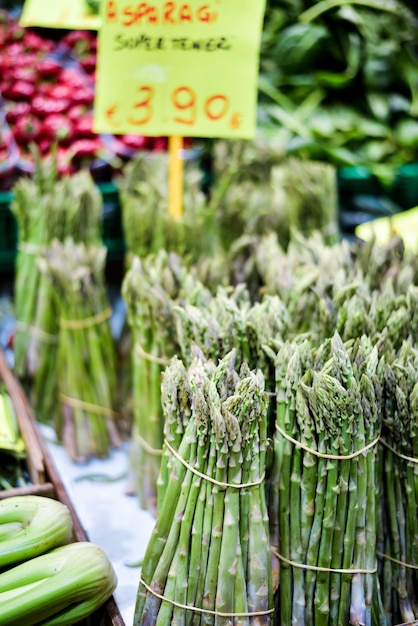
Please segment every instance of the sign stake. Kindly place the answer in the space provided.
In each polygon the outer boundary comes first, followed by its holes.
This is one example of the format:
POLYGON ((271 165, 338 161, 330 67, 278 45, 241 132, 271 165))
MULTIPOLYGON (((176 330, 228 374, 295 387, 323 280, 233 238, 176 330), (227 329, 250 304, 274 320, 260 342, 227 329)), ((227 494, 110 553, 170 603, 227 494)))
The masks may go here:
POLYGON ((183 146, 183 138, 180 136, 170 136, 168 140, 169 142, 168 148, 169 150, 169 212, 176 220, 182 215, 183 181, 183 159, 181 153, 183 146))

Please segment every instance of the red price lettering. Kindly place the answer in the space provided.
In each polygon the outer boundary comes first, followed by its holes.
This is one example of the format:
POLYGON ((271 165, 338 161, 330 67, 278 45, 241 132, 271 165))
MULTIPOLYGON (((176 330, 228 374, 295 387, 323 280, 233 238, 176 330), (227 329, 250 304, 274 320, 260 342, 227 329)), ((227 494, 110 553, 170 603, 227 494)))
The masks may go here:
POLYGON ((231 117, 229 123, 230 128, 233 129, 237 129, 241 127, 242 121, 242 116, 240 113, 236 112, 231 115, 231 117))
POLYGON ((151 105, 151 102, 154 96, 154 89, 149 86, 142 86, 137 90, 145 96, 137 102, 133 104, 133 108, 138 109, 142 112, 142 117, 139 118, 135 117, 129 117, 128 120, 131 124, 139 126, 143 125, 150 121, 152 117, 153 113, 153 109, 151 105))
POLYGON ((187 117, 177 117, 173 120, 183 124, 192 125, 196 122, 196 96, 194 91, 190 87, 182 86, 173 91, 172 97, 172 101, 175 107, 181 111, 187 111, 191 114, 187 117))
POLYGON ((205 101, 204 110, 207 117, 211 120, 215 121, 219 120, 226 115, 229 108, 229 100, 226 96, 221 94, 217 94, 210 97, 205 101))
MULTIPOLYGON (((212 95, 203 100, 203 102, 199 101, 196 92, 190 86, 182 85, 171 91, 171 101, 176 111, 173 117, 173 121, 182 124, 190 126, 196 124, 198 115, 202 114, 207 120, 216 122, 229 115, 228 124, 231 129, 239 129, 242 123, 242 115, 238 112, 234 112, 230 113, 231 103, 229 98, 224 94, 220 93, 212 95)), ((156 94, 154 88, 148 85, 143 85, 138 88, 138 92, 142 95, 140 99, 132 105, 132 109, 135 109, 137 114, 128 116, 127 121, 134 126, 142 126, 150 122, 154 114, 153 100, 156 94)), ((106 111, 109 123, 117 123, 114 118, 116 111, 116 104, 106 111)))

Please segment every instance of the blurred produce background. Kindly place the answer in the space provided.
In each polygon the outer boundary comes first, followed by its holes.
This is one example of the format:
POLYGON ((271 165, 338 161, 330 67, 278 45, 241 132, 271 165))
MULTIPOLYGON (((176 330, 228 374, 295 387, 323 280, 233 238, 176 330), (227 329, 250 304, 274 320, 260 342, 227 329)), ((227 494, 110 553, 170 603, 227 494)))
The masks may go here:
MULTIPOLYGON (((160 523, 144 557, 136 612, 155 603, 149 587, 161 569, 158 585, 182 608, 185 585, 170 586, 178 566, 187 564, 198 607, 207 602, 210 610, 217 609, 218 590, 227 589, 233 567, 224 560, 241 553, 233 614, 251 606, 266 615, 274 612, 281 624, 302 623, 305 606, 319 624, 329 623, 324 616, 340 614, 339 623, 392 625, 418 618, 416 498, 418 473, 405 463, 416 462, 418 249, 415 225, 409 227, 413 238, 403 239, 392 222, 384 245, 359 239, 357 227, 375 218, 405 216, 418 204, 418 8, 413 0, 267 0, 261 43, 257 127, 255 141, 184 138, 182 212, 178 218, 169 213, 169 154, 167 137, 97 134, 93 130, 97 32, 20 27, 20 3, 0 4, 0 343, 41 425, 52 430, 74 465, 110 457, 115 450, 129 450, 126 491, 160 523), (180 559, 162 567, 156 547, 168 544, 180 559), (264 586, 252 581, 255 559, 266 582, 264 595, 254 599, 251 592, 264 586), (204 545, 209 567, 200 567, 199 594, 194 574, 204 545), (196 467, 215 480, 201 485, 188 470, 196 467), (201 536, 188 526, 196 513, 202 521, 201 536), (187 514, 179 494, 190 487, 187 514), (249 497, 262 516, 248 515, 249 497)), ((27 480, 18 463, 4 484, 27 480)), ((165 602, 158 623, 168 623, 170 609, 165 602)), ((96 11, 99 3, 88 1, 89 10, 96 11)), ((7 410, 10 434, 16 431, 7 410)))
MULTIPOLYGON (((364 0, 353 2, 342 0, 267 0, 260 56, 258 130, 251 168, 268 160, 278 163, 289 156, 328 163, 336 169, 338 200, 338 226, 340 235, 353 238, 355 227, 363 221, 414 207, 418 202, 418 10, 413 0, 364 0)), ((56 143, 59 173, 66 176, 82 168, 88 168, 104 197, 103 234, 111 258, 122 258, 124 249, 119 197, 115 180, 126 163, 140 151, 165 153, 168 141, 163 137, 96 135, 92 129, 96 43, 96 32, 19 27, 18 20, 22 2, 2 2, 0 6, 0 99, 0 218, 1 224, 0 271, 13 269, 16 225, 9 211, 11 188, 18 177, 34 173, 33 154, 27 147, 34 141, 45 159, 51 158, 51 151, 56 143)), ((186 149, 197 143, 204 191, 209 191, 216 169, 216 141, 186 141, 186 149)))

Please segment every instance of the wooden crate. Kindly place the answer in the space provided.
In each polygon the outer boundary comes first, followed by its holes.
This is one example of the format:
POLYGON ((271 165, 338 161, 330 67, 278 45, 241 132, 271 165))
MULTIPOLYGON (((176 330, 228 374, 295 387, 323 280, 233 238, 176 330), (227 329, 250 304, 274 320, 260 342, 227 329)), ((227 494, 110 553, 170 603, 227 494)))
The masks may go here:
MULTIPOLYGON (((22 436, 26 446, 28 470, 32 484, 28 487, 0 491, 0 499, 16 495, 23 495, 30 494, 47 496, 58 500, 67 506, 72 516, 74 541, 89 541, 63 483, 58 473, 41 434, 24 390, 8 366, 3 352, 0 347, 0 379, 4 382, 15 408, 22 436)), ((112 596, 103 607, 77 626, 125 626, 123 620, 113 596, 112 596)))

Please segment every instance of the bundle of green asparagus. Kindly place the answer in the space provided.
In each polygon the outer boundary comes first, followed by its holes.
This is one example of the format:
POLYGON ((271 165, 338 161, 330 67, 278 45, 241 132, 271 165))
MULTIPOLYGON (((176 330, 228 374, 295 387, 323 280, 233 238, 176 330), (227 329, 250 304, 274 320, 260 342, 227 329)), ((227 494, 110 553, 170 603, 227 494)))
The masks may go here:
POLYGON ((356 263, 361 269, 367 283, 372 289, 383 290, 384 284, 389 277, 393 281, 395 292, 399 293, 405 290, 408 284, 418 284, 418 256, 411 251, 406 249, 403 240, 394 232, 385 244, 379 243, 373 238, 369 241, 360 243, 356 245, 351 246, 352 251, 355 256, 356 263))
POLYGON ((15 311, 17 322, 14 348, 16 373, 26 384, 28 394, 40 421, 51 422, 56 404, 56 367, 58 332, 58 315, 50 283, 39 270, 38 259, 44 256, 46 248, 54 238, 62 241, 68 236, 91 245, 99 243, 101 235, 101 220, 102 202, 100 194, 87 171, 81 171, 73 176, 58 180, 56 163, 42 161, 35 151, 36 165, 33 179, 22 178, 16 183, 11 208, 17 218, 19 238, 15 284, 15 311))
POLYGON ((155 512, 156 508, 156 487, 160 468, 164 421, 161 400, 160 377, 170 358, 177 355, 186 365, 190 365, 193 355, 193 346, 197 346, 208 359, 217 360, 235 348, 237 363, 249 363, 254 368, 261 369, 267 380, 272 380, 268 373, 273 371, 273 362, 266 350, 270 341, 282 341, 289 321, 285 307, 277 295, 251 307, 250 295, 244 285, 226 288, 219 286, 213 294, 186 268, 177 255, 161 252, 141 259, 134 257, 124 280, 122 292, 127 306, 128 320, 132 333, 134 416, 130 459, 132 490, 138 494, 141 506, 155 512))
POLYGON ((134 620, 135 626, 174 623, 216 625, 273 624, 273 600, 267 512, 264 481, 267 434, 267 402, 262 375, 245 367, 236 369, 234 350, 217 364, 197 356, 188 368, 182 367, 175 358, 165 371, 162 384, 165 401, 166 432, 165 449, 173 457, 166 468, 170 476, 155 526, 144 557, 137 597, 134 620), (184 425, 184 431, 178 432, 178 424, 184 425), (187 421, 178 411, 188 413, 187 421))
MULTIPOLYGON (((144 578, 139 590, 137 616, 139 624, 166 623, 172 619, 190 620, 194 624, 211 623, 212 615, 183 607, 198 602, 177 579, 178 571, 186 581, 184 536, 193 536, 190 525, 184 526, 174 506, 194 482, 172 450, 197 445, 198 436, 195 429, 197 380, 204 380, 196 363, 220 361, 233 349, 236 367, 256 368, 262 373, 266 392, 272 393, 265 431, 271 435, 274 425, 274 464, 264 459, 273 566, 272 585, 276 592, 276 622, 287 626, 291 623, 387 626, 390 615, 409 620, 416 605, 414 571, 408 575, 401 571, 416 563, 415 554, 403 547, 415 545, 412 533, 399 540, 402 528, 413 531, 413 522, 403 523, 385 503, 392 492, 403 497, 397 509, 401 512, 412 506, 413 484, 402 482, 406 470, 393 469, 397 458, 385 452, 385 466, 378 442, 383 414, 390 444, 395 449, 391 423, 401 432, 410 432, 404 462, 412 464, 414 432, 412 421, 416 415, 412 357, 403 345, 416 345, 418 330, 416 314, 418 273, 416 260, 405 254, 398 238, 383 247, 374 243, 356 248, 344 242, 329 247, 319 232, 307 237, 295 231, 285 252, 276 233, 238 240, 229 259, 239 260, 227 276, 241 279, 207 290, 181 257, 160 254, 132 262, 125 286, 131 324, 140 347, 136 403, 142 410, 140 451, 149 464, 155 450, 151 488, 155 492, 155 481, 158 474, 157 526, 144 565, 144 578), (411 419, 403 418, 403 431, 389 412, 401 415, 407 406, 411 419), (387 468, 385 481, 397 478, 390 489, 383 481, 383 467, 387 468), (388 539, 378 533, 378 528, 393 534, 388 539), (402 351, 402 365, 392 356, 402 351), (408 382, 400 381, 407 366, 408 382), (161 418, 148 421, 158 410, 161 418), (151 395, 153 409, 145 405, 151 395)), ((191 499, 203 507, 195 490, 191 499)), ((193 447, 191 466, 198 453, 193 447)), ((201 509, 192 514, 200 521, 201 509)))
POLYGON ((297 231, 303 234, 308 235, 314 232, 320 232, 327 244, 336 243, 339 239, 337 185, 336 168, 328 163, 316 161, 297 159, 293 157, 287 159, 281 164, 274 166, 271 171, 271 184, 273 192, 272 204, 279 228, 280 241, 286 248, 290 240, 292 231, 297 231))
POLYGON ((178 355, 189 366, 196 346, 201 350, 205 357, 217 361, 231 350, 235 350, 237 364, 247 364, 253 369, 259 369, 263 374, 267 391, 274 391, 274 366, 275 350, 284 340, 290 326, 288 312, 279 296, 266 296, 262 302, 257 302, 252 305, 249 293, 243 284, 227 289, 221 287, 205 301, 194 305, 186 301, 174 307, 174 333, 178 346, 178 355))
POLYGON ((195 301, 199 293, 207 293, 202 285, 192 278, 177 255, 161 250, 157 253, 148 255, 141 260, 138 256, 133 257, 129 268, 125 275, 122 287, 122 293, 127 309, 127 319, 132 337, 131 357, 132 361, 133 421, 132 426, 130 456, 131 489, 139 498, 140 506, 155 513, 157 496, 157 483, 160 467, 164 422, 161 403, 161 375, 169 360, 179 350, 174 333, 173 307, 178 301, 187 297, 195 301))
POLYGON ((394 625, 402 622, 415 623, 418 618, 418 529, 417 525, 418 461, 417 427, 418 405, 418 353, 415 342, 405 341, 397 355, 385 364, 384 375, 385 402, 383 416, 382 443, 379 453, 379 496, 378 537, 379 575, 381 582, 382 598, 388 618, 394 625))
POLYGON ((219 225, 221 243, 224 250, 229 250, 236 240, 240 238, 245 234, 253 235, 261 233, 258 227, 262 223, 264 231, 271 223, 272 190, 270 183, 270 174, 272 167, 283 160, 284 155, 272 149, 270 143, 264 144, 257 140, 253 142, 241 141, 219 140, 213 143, 212 154, 213 183, 211 187, 209 203, 219 225))
POLYGON ((376 453, 381 427, 382 394, 379 382, 379 359, 377 350, 366 336, 345 345, 336 334, 315 351, 305 342, 286 342, 277 354, 276 385, 276 432, 274 440, 274 462, 269 493, 269 506, 273 549, 280 562, 280 584, 276 595, 277 623, 286 626, 290 624, 325 624, 383 626, 387 624, 379 593, 376 556, 376 453))
POLYGON ((90 456, 107 457, 112 447, 120 446, 123 420, 115 409, 116 387, 116 353, 109 322, 111 313, 105 284, 104 269, 107 249, 102 245, 88 245, 74 242, 70 237, 61 242, 55 239, 46 250, 44 258, 39 260, 40 269, 50 281, 55 295, 59 321, 58 368, 57 378, 61 408, 54 424, 57 435, 73 461, 86 461, 90 456))
POLYGON ((401 241, 396 236, 385 245, 350 246, 346 241, 329 246, 318 232, 307 237, 295 231, 286 251, 280 245, 275 232, 265 236, 239 239, 231 251, 228 261, 231 270, 229 276, 233 284, 237 277, 247 286, 252 303, 273 296, 279 296, 286 310, 289 322, 287 326, 288 338, 304 334, 319 342, 330 336, 336 329, 344 340, 367 334, 382 346, 384 341, 387 350, 398 349, 403 340, 416 325, 414 314, 415 306, 414 286, 418 284, 417 261, 415 257, 404 253, 401 241))
POLYGON ((179 254, 191 263, 195 263, 202 255, 213 256, 218 248, 218 238, 216 223, 208 209, 204 194, 201 189, 202 174, 196 160, 190 159, 185 161, 183 185, 182 212, 180 216, 173 216, 168 209, 169 205, 168 173, 169 169, 169 153, 139 153, 136 158, 130 161, 125 167, 122 175, 117 181, 120 196, 123 225, 127 243, 128 261, 133 254, 142 258, 162 249, 179 254))
POLYGON ((246 235, 258 235, 274 232, 278 235, 281 244, 285 249, 289 243, 291 231, 295 229, 306 235, 319 230, 329 244, 337 242, 339 237, 338 228, 337 179, 335 167, 328 163, 299 158, 287 158, 281 150, 270 141, 259 137, 253 142, 231 142, 224 140, 215 143, 213 153, 214 182, 212 186, 210 203, 215 209, 216 218, 219 223, 222 243, 225 249, 229 249, 236 240, 246 235))
MULTIPOLYGON (((36 263, 37 255, 42 254, 45 247, 48 242, 49 227, 48 220, 48 209, 50 205, 46 200, 55 188, 57 181, 56 168, 45 165, 37 154, 36 166, 33 179, 21 178, 14 186, 14 197, 11 203, 11 210, 17 220, 19 240, 16 264, 15 294, 14 301, 17 324, 14 345, 14 369, 19 377, 33 376, 37 369, 38 365, 37 361, 39 357, 36 350, 32 347, 36 341, 35 331, 31 331, 38 313, 37 303, 41 276, 36 263)), ((51 344, 55 343, 56 323, 54 314, 39 330, 39 336, 45 334, 46 340, 51 334, 51 344)))
MULTIPOLYGON (((321 316, 330 314, 327 310, 332 292, 346 287, 351 283, 357 282, 361 285, 361 269, 356 264, 353 250, 346 241, 331 246, 326 243, 323 236, 318 232, 305 236, 294 230, 286 250, 281 244, 275 231, 262 235, 237 239, 227 255, 226 265, 230 282, 244 282, 256 302, 266 294, 279 295, 288 309, 292 324, 292 331, 299 333, 314 330, 312 324, 318 321, 321 332, 326 320, 321 316)), ((326 331, 333 327, 327 324, 326 331)))
POLYGON ((253 282, 254 289, 248 287, 248 277, 256 275, 247 263, 243 273, 244 281, 207 290, 181 257, 164 252, 135 260, 125 282, 125 298, 128 304, 130 323, 134 333, 136 367, 135 392, 139 441, 144 440, 149 444, 148 452, 142 450, 139 442, 133 444, 133 457, 140 463, 133 473, 143 477, 151 473, 150 485, 155 484, 159 464, 162 432, 162 415, 159 394, 159 377, 166 363, 165 359, 177 354, 186 364, 190 364, 191 346, 196 343, 207 358, 219 359, 231 349, 236 348, 238 363, 245 362, 262 370, 268 391, 274 390, 274 369, 275 349, 286 339, 305 337, 319 345, 337 330, 344 342, 367 334, 379 348, 380 353, 396 348, 414 327, 415 291, 407 286, 412 275, 410 260, 395 254, 396 245, 391 243, 384 249, 377 247, 368 251, 374 276, 367 277, 363 260, 345 241, 329 247, 318 232, 308 237, 295 232, 286 251, 280 246, 276 233, 247 241, 247 251, 258 278, 253 282), (154 416, 150 425, 149 415, 154 416))

